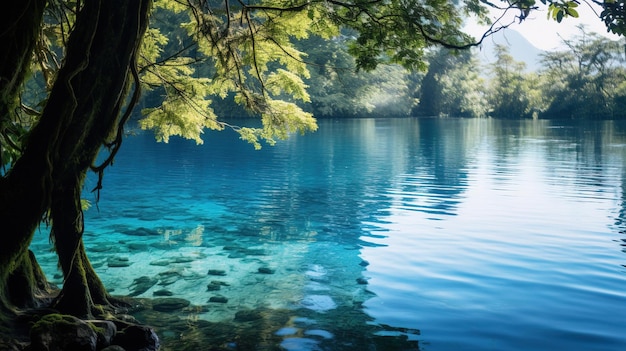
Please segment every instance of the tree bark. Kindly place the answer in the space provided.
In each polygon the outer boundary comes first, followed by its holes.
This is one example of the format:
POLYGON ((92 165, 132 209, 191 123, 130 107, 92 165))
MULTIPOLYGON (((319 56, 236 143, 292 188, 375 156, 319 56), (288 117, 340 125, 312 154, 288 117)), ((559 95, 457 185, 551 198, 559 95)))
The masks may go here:
POLYGON ((91 317, 94 304, 108 304, 109 299, 104 287, 88 261, 82 240, 83 224, 80 196, 86 172, 94 161, 102 144, 111 136, 115 134, 119 116, 130 84, 130 73, 135 64, 135 57, 147 24, 149 1, 107 1, 87 3, 81 12, 86 14, 76 26, 77 40, 68 43, 67 55, 83 55, 85 43, 89 43, 89 56, 85 58, 88 62, 77 60, 74 64, 63 67, 68 71, 67 88, 60 87, 60 99, 49 102, 43 117, 54 116, 67 110, 72 109, 72 116, 58 145, 61 158, 52 173, 53 189, 51 206, 52 234, 65 279, 64 286, 56 305, 60 311, 82 317, 91 317), (78 32, 84 26, 86 31, 78 32))
MULTIPOLYGON (((2 228, 0 251, 0 328, 6 328, 12 321, 11 317, 14 313, 13 305, 31 306, 35 303, 34 298, 41 284, 35 282, 41 272, 33 257, 29 254, 28 247, 35 229, 40 220, 44 210, 40 202, 28 197, 34 193, 19 193, 23 189, 4 177, 0 177, 0 221, 2 228)), ((12 1, 11 6, 4 6, 0 19, 0 45, 3 49, 3 53, 0 57, 0 133, 5 134, 7 126, 15 119, 15 111, 19 104, 19 93, 27 75, 42 23, 46 0, 12 1)), ((3 151, 0 145, 0 164, 4 163, 1 158, 3 151)), ((31 181, 35 179, 27 177, 31 181)))
MULTIPOLYGON (((32 267, 31 273, 12 275, 35 263, 28 254, 28 248, 34 232, 43 216, 48 215, 52 223, 52 236, 65 280, 63 288, 55 304, 62 312, 89 318, 94 310, 94 304, 108 304, 109 300, 103 285, 90 264, 82 242, 83 222, 80 196, 85 175, 103 143, 115 135, 130 83, 130 73, 135 64, 135 57, 147 25, 150 0, 96 0, 85 2, 79 13, 68 42, 63 66, 59 72, 39 122, 31 131, 23 153, 6 175, 0 179, 0 222, 3 226, 0 250, 0 295, 2 312, 10 311, 14 307, 33 305, 32 301, 19 301, 9 296, 11 291, 29 291, 42 286, 33 280, 40 269, 32 267)), ((20 56, 30 58, 36 37, 20 56)), ((30 33, 37 33, 42 20, 32 26, 30 33)), ((0 67, 1 74, 11 70, 0 67)))

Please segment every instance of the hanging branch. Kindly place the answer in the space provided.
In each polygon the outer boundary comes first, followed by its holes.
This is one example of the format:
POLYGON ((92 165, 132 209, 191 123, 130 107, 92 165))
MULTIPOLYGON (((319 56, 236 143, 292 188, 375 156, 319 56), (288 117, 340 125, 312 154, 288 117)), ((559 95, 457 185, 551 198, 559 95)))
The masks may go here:
POLYGON ((108 156, 99 166, 90 165, 91 170, 98 174, 98 181, 96 186, 92 190, 92 192, 96 192, 96 202, 98 202, 100 198, 100 191, 102 188, 102 184, 104 172, 104 169, 113 163, 114 159, 120 148, 122 143, 124 126, 132 114, 132 110, 137 104, 141 95, 141 88, 137 66, 136 51, 132 54, 130 69, 133 79, 134 88, 132 96, 124 114, 120 119, 118 123, 115 137, 113 141, 109 143, 105 143, 105 145, 110 151, 108 156))

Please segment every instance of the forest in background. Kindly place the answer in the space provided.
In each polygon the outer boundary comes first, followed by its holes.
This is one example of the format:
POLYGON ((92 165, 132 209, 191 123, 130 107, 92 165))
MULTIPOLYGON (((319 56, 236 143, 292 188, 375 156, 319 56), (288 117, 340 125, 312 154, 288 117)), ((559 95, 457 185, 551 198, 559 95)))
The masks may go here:
POLYGON ((313 66, 308 84, 312 102, 306 108, 317 117, 399 117, 404 116, 523 118, 562 119, 626 119, 626 45, 622 42, 612 41, 596 33, 588 33, 581 27, 580 36, 564 42, 566 50, 544 52, 539 59, 539 71, 527 72, 525 62, 518 61, 511 55, 507 46, 495 45, 494 51, 495 62, 486 64, 479 60, 477 49, 458 51, 441 48, 428 52, 426 70, 419 72, 410 72, 397 65, 384 65, 371 72, 356 71, 354 61, 348 54, 346 46, 340 39, 330 42, 312 39, 301 44, 313 66))
MULTIPOLYGON (((308 54, 305 59, 310 71, 310 77, 307 81, 310 103, 297 102, 306 111, 318 118, 344 117, 470 117, 564 119, 626 119, 626 44, 621 41, 612 41, 596 33, 588 33, 581 26, 579 36, 564 42, 565 51, 546 51, 540 55, 538 70, 529 72, 524 61, 518 61, 511 55, 507 46, 495 45, 493 55, 495 62, 485 63, 478 59, 478 47, 471 50, 453 50, 440 48, 427 52, 427 64, 422 71, 409 71, 399 65, 380 65, 373 71, 358 70, 355 60, 349 53, 348 41, 353 37, 348 32, 332 40, 313 37, 298 42, 298 49, 308 54)), ((216 98, 212 102, 212 107, 218 115, 232 118, 247 117, 248 113, 231 99, 216 98)), ((163 92, 157 89, 146 94, 140 104, 144 108, 158 106, 163 98, 163 92)), ((200 74, 210 75, 206 67, 199 67, 200 74)))

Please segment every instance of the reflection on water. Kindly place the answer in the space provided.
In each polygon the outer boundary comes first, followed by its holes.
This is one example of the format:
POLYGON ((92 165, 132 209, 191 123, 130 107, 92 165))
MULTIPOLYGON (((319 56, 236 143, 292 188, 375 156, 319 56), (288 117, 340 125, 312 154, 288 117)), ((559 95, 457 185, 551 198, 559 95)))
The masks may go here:
MULTIPOLYGON (((85 242, 94 266, 114 294, 154 298, 136 317, 157 327, 167 350, 228 349, 253 350, 520 350, 625 350, 626 338, 621 330, 626 312, 624 255, 626 124, 613 122, 591 123, 436 119, 320 120, 320 131, 256 151, 228 132, 209 133, 202 148, 180 140, 164 146, 143 135, 127 139, 115 165, 106 175, 99 209, 87 211, 85 242)), ((52 280, 61 283, 45 232, 32 244, 52 280)))

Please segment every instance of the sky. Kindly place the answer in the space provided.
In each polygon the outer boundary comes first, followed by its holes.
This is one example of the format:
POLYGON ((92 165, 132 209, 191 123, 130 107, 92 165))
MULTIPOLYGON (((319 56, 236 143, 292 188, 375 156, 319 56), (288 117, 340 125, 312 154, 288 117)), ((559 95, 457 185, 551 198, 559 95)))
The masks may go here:
MULTIPOLYGON (((580 33, 577 25, 584 24, 588 32, 595 32, 606 36, 611 39, 617 40, 620 37, 607 33, 606 28, 603 23, 588 5, 583 1, 578 8, 579 18, 574 18, 570 17, 566 18, 560 23, 547 19, 547 7, 538 2, 541 7, 520 24, 517 22, 509 27, 521 34, 535 46, 540 49, 546 50, 550 50, 562 48, 562 41, 561 37, 568 39, 580 33)), ((478 38, 482 36, 486 28, 469 22, 465 28, 468 32, 478 38)), ((497 12, 493 11, 492 19, 495 19, 497 12)), ((600 13, 599 7, 595 6, 596 12, 600 13)))

